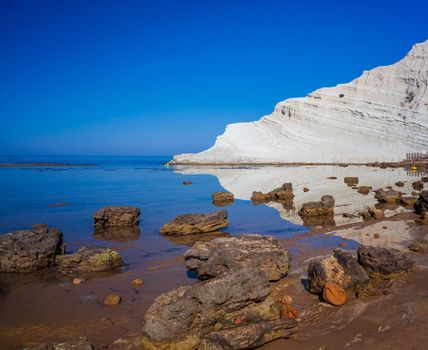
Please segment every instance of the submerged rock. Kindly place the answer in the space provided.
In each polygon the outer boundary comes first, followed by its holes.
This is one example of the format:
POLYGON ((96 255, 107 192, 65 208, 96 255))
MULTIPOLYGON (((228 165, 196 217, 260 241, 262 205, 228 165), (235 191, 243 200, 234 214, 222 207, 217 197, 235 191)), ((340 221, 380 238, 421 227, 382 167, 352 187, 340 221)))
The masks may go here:
POLYGON ((131 226, 138 225, 140 220, 140 209, 135 207, 127 206, 108 206, 102 208, 93 215, 94 223, 94 227, 115 226, 131 226))
POLYGON ((54 264, 56 256, 64 253, 65 249, 62 232, 55 228, 51 228, 46 225, 32 225, 31 229, 12 232, 0 235, 0 272, 33 272, 47 267, 54 264))
POLYGON ((82 247, 79 251, 73 254, 60 255, 56 257, 55 262, 59 268, 66 269, 70 269, 78 271, 95 272, 108 271, 122 266, 123 262, 119 253, 108 248, 100 247, 82 247))
POLYGON ((213 192, 212 198, 213 204, 222 206, 225 205, 230 204, 234 202, 234 197, 232 193, 228 192, 215 192, 214 194, 213 192))
POLYGON ((403 181, 399 181, 394 184, 398 187, 404 187, 405 183, 403 181))
POLYGON ((349 252, 339 249, 335 249, 332 254, 322 258, 311 261, 308 267, 308 288, 310 292, 320 294, 327 282, 332 282, 345 289, 357 290, 365 285, 369 281, 369 277, 363 268, 358 263, 357 259, 349 252))
POLYGON ((228 215, 226 210, 222 210, 213 213, 203 214, 186 214, 178 216, 172 221, 164 225, 160 230, 161 234, 184 235, 189 234, 202 233, 213 232, 225 227, 228 226, 229 222, 227 219, 228 215))
POLYGON ((380 202, 395 203, 399 202, 401 199, 401 192, 393 190, 390 190, 386 191, 383 189, 379 189, 375 191, 375 199, 376 199, 380 202))
POLYGON ((361 245, 358 250, 358 263, 369 273, 379 273, 383 275, 388 275, 394 273, 407 272, 414 268, 415 264, 411 259, 401 252, 395 249, 390 248, 367 246, 361 245))
POLYGON ((259 268, 267 274, 269 280, 273 281, 278 280, 287 274, 291 261, 291 253, 287 250, 281 247, 277 239, 271 236, 267 236, 251 234, 227 238, 219 238, 212 241, 204 242, 196 242, 193 247, 184 254, 186 268, 194 270, 198 273, 199 278, 205 279, 218 276, 225 272, 242 268, 255 267, 259 268))
POLYGON ((189 286, 177 288, 158 297, 146 313, 142 330, 144 337, 142 342, 147 349, 179 349, 183 350, 198 349, 243 349, 257 347, 275 339, 289 337, 297 331, 297 321, 292 319, 280 319, 280 312, 273 307, 274 301, 270 295, 271 291, 267 275, 258 268, 244 268, 229 272, 215 278, 189 286))
POLYGON ((291 183, 285 183, 280 187, 275 189, 265 194, 261 192, 255 191, 252 194, 251 200, 255 202, 267 202, 272 201, 277 202, 292 201, 294 197, 292 185, 291 183))

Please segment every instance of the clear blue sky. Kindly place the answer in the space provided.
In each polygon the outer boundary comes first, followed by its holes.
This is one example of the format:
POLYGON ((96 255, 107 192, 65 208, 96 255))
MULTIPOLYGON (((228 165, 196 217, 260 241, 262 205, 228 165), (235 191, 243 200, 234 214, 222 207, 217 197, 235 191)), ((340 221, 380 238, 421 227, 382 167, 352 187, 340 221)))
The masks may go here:
POLYGON ((227 123, 254 120, 271 112, 277 102, 290 97, 303 96, 317 88, 346 82, 360 75, 363 70, 392 63, 404 56, 414 43, 428 39, 428 1, 280 1, 229 1, 178 0, 174 1, 42 0, 0 0, 0 154, 80 154, 165 155, 202 150, 212 145, 227 123))

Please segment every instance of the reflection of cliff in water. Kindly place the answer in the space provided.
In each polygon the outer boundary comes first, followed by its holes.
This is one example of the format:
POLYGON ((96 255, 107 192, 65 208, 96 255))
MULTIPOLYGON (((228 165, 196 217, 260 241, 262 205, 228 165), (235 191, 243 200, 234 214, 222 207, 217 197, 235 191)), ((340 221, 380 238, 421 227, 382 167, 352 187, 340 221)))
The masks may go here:
POLYGON ((97 240, 111 241, 122 242, 130 241, 139 239, 141 231, 139 226, 133 226, 129 227, 108 227, 96 228, 93 233, 93 238, 97 240))
MULTIPOLYGON (((344 182, 344 177, 359 177, 358 186, 371 186, 374 190, 391 186, 395 189, 408 194, 412 192, 412 183, 416 179, 402 168, 394 169, 389 168, 385 169, 363 166, 350 166, 346 167, 334 166, 292 166, 270 167, 228 167, 220 166, 216 167, 206 166, 175 166, 174 170, 181 174, 204 174, 213 175, 217 177, 221 186, 227 191, 231 192, 236 199, 250 200, 253 191, 260 191, 266 193, 288 182, 292 183, 294 196, 292 207, 289 204, 270 202, 265 205, 275 208, 283 219, 298 224, 304 224, 303 220, 297 214, 304 202, 319 201, 322 196, 328 194, 333 196, 336 202, 334 220, 336 224, 346 223, 362 220, 358 218, 344 218, 343 213, 356 215, 360 211, 368 206, 372 206, 378 203, 372 191, 367 195, 359 194, 356 188, 349 187, 344 182), (405 186, 399 188, 394 185, 398 181, 404 181, 405 186), (310 190, 307 192, 302 191, 306 186, 310 190), (337 177, 337 179, 328 179, 328 177, 337 177)), ((394 212, 407 210, 401 206, 394 212)), ((323 223, 329 225, 332 221, 327 220, 323 223)), ((387 216, 392 213, 386 211, 387 216)))

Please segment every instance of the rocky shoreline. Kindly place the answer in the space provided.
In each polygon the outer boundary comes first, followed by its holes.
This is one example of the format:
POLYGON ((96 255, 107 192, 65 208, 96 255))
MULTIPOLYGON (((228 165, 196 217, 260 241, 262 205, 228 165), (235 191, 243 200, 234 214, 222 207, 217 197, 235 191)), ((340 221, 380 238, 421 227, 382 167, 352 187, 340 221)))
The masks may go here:
MULTIPOLYGON (((33 349, 50 349, 60 345, 65 349, 214 349, 246 349, 258 347, 275 349, 276 342, 296 345, 296 349, 302 348, 307 330, 305 323, 315 307, 321 307, 315 317, 325 317, 336 312, 321 310, 327 304, 348 311, 366 303, 366 298, 382 298, 395 292, 395 283, 415 273, 419 276, 427 266, 426 247, 428 200, 428 191, 422 191, 426 184, 422 180, 422 187, 418 184, 418 195, 414 200, 403 202, 401 198, 407 198, 397 191, 367 188, 369 192, 376 192, 378 203, 389 202, 401 205, 414 206, 415 213, 401 214, 388 218, 380 214, 383 209, 369 207, 361 212, 362 222, 337 227, 331 222, 325 225, 325 219, 334 215, 335 205, 334 196, 324 195, 319 202, 305 202, 299 214, 306 219, 322 218, 324 228, 314 228, 303 236, 279 241, 273 237, 262 235, 246 235, 198 240, 201 234, 214 234, 229 224, 226 210, 205 214, 182 214, 159 230, 161 234, 172 237, 183 236, 194 238, 190 248, 175 266, 183 265, 199 278, 193 285, 178 287, 157 297, 151 305, 141 309, 141 332, 137 335, 120 338, 107 344, 91 343, 91 338, 79 338, 62 344, 50 343, 38 345, 33 349), (396 229, 392 222, 409 222, 411 226, 403 226, 400 230, 412 232, 411 240, 403 250, 380 247, 377 241, 382 242, 383 237, 391 236, 396 229), (305 238, 312 235, 331 242, 321 249, 301 248, 305 238), (352 235, 355 230, 364 232, 361 237, 369 237, 371 243, 360 242, 352 235), (372 227, 376 232, 380 224, 382 233, 367 231, 372 227), (300 303, 304 298, 311 300, 304 305, 300 303)), ((113 271, 123 265, 121 254, 108 248, 84 247, 71 254, 66 254, 61 231, 44 225, 35 225, 31 229, 0 236, 0 270, 4 272, 30 272, 44 269, 48 272, 71 274, 113 271)), ((128 229, 139 225, 140 209, 131 207, 106 207, 94 214, 94 226, 98 229, 128 229)), ((294 197, 292 184, 285 185, 267 193, 255 191, 253 202, 274 202, 292 206, 294 197)), ((123 298, 118 293, 107 295, 103 305, 114 308, 123 298)), ((217 197, 233 206, 233 198, 227 194, 217 197)), ((135 277, 131 284, 135 286, 148 284, 135 277)), ((358 179, 347 180, 348 186, 356 186, 358 179)), ((85 283, 77 276, 76 284, 85 283)), ((308 226, 321 224, 316 220, 308 226)), ((349 316, 350 320, 360 317, 349 316)))

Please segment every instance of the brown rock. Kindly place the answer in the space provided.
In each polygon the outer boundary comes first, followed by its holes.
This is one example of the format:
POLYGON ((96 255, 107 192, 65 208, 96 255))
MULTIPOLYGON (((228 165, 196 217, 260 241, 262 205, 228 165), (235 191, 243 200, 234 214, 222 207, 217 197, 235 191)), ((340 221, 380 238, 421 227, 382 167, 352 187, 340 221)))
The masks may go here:
POLYGON ((345 176, 344 181, 347 185, 355 185, 359 183, 359 178, 357 177, 346 177, 345 176))
POLYGON ((310 262, 308 268, 308 290, 313 293, 321 293, 325 284, 328 282, 333 282, 343 288, 348 289, 357 290, 366 285, 369 280, 367 273, 364 270, 358 263, 356 258, 350 253, 341 249, 335 249, 332 254, 330 254, 325 257, 315 259, 310 262))
POLYGON ((103 305, 111 306, 119 304, 121 302, 121 298, 119 294, 109 294, 105 299, 103 303, 105 304, 103 305))
POLYGON ((226 210, 221 210, 213 213, 203 214, 186 214, 178 216, 172 221, 164 225, 160 230, 161 234, 184 235, 189 234, 202 233, 213 232, 225 227, 230 223, 227 219, 228 215, 226 210))
POLYGON ((334 206, 335 202, 333 197, 329 195, 324 195, 319 202, 308 202, 303 204, 301 210, 300 208, 299 214, 301 217, 312 216, 325 216, 334 215, 334 206))
POLYGON ((297 319, 298 317, 298 313, 297 309, 293 306, 288 304, 284 304, 281 308, 280 315, 281 319, 291 318, 292 319, 297 319))
POLYGON ((380 202, 392 203, 396 203, 400 201, 401 197, 401 192, 396 191, 394 190, 390 190, 386 191, 382 189, 379 189, 375 191, 375 199, 376 199, 380 202))
POLYGON ((424 176, 426 177, 422 177, 421 180, 421 181, 425 183, 428 182, 428 176, 424 176))
POLYGON ((338 178, 334 176, 329 176, 331 177, 327 177, 327 179, 335 180, 338 178))
POLYGON ((55 257, 64 254, 65 248, 63 240, 63 235, 61 231, 55 228, 51 228, 46 225, 32 225, 31 229, 13 232, 0 235, 0 272, 33 272, 47 267, 53 265, 55 261, 55 257))
POLYGON ((413 196, 418 196, 419 194, 420 193, 416 191, 412 191, 411 194, 413 196))
POLYGON ((413 182, 412 185, 413 189, 418 191, 422 191, 424 187, 424 182, 420 181, 415 181, 417 182, 413 182))
POLYGON ((183 181, 183 185, 190 185, 193 183, 190 181, 183 181))
POLYGON ((138 225, 140 221, 140 209, 135 207, 127 206, 108 206, 102 208, 93 215, 94 225, 95 227, 116 226, 131 226, 138 225))
POLYGON ((131 283, 136 286, 139 286, 144 284, 144 282, 141 278, 137 278, 133 280, 132 279, 131 283))
POLYGON ((309 190, 309 188, 305 187, 303 188, 303 192, 308 192, 309 190))
POLYGON ((385 216, 384 211, 380 209, 376 209, 375 207, 370 207, 369 206, 368 211, 372 217, 376 220, 381 220, 385 218, 385 216))
POLYGON ((220 276, 223 273, 250 267, 254 267, 260 269, 266 273, 270 281, 275 281, 280 279, 286 275, 291 262, 291 253, 280 245, 277 239, 271 236, 251 234, 244 235, 227 238, 221 238, 206 242, 196 242, 184 255, 186 267, 197 272, 199 278, 204 279, 220 276))
POLYGON ((402 197, 401 198, 401 203, 405 206, 409 207, 413 207, 417 200, 417 197, 411 196, 404 196, 402 197))
POLYGON ((332 282, 326 282, 323 288, 323 293, 322 293, 324 301, 325 301, 331 304, 331 305, 338 306, 344 305, 346 303, 347 297, 346 293, 344 289, 338 285, 332 282))
POLYGON ((373 187, 366 186, 362 186, 358 188, 357 192, 361 194, 368 195, 370 191, 372 188, 373 187))
POLYGON ((74 278, 72 282, 74 283, 72 284, 78 285, 84 282, 84 280, 80 278, 74 278))
POLYGON ((225 205, 230 204, 234 202, 234 197, 232 193, 226 192, 214 192, 212 196, 212 200, 213 204, 222 206, 225 205))
POLYGON ((292 185, 291 183, 285 183, 279 188, 277 188, 267 193, 263 193, 258 191, 254 191, 252 195, 251 200, 254 202, 266 202, 273 201, 275 202, 292 201, 294 197, 292 185))
POLYGON ((55 259, 55 263, 62 271, 66 270, 92 272, 98 272, 114 270, 122 266, 123 262, 121 256, 117 251, 102 247, 95 247, 91 246, 89 247, 83 247, 73 254, 58 255, 55 259))
POLYGON ((399 181, 394 184, 398 187, 404 187, 405 183, 403 181, 399 181))

